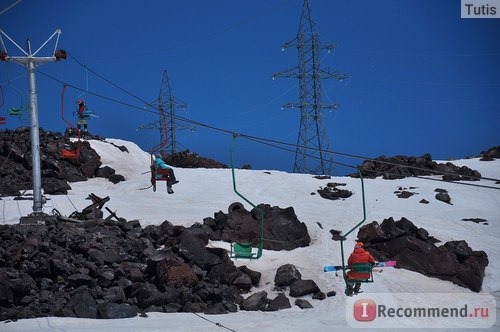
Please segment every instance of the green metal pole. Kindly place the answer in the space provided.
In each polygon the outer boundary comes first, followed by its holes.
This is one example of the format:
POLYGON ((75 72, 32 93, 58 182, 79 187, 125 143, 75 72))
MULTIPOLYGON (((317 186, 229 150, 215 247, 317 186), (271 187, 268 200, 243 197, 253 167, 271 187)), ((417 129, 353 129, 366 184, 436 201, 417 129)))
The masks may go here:
POLYGON ((262 209, 254 204, 240 193, 238 191, 236 187, 235 174, 234 161, 233 152, 236 139, 238 135, 235 133, 233 133, 233 138, 230 150, 230 154, 232 174, 233 189, 235 193, 243 199, 253 207, 259 211, 260 219, 260 236, 257 255, 255 259, 261 258, 263 249, 264 229, 263 225, 264 223, 264 213, 262 209))
POLYGON ((346 279, 346 271, 345 266, 344 251, 343 242, 346 240, 347 236, 362 224, 366 221, 366 208, 365 199, 364 180, 362 174, 359 168, 358 169, 358 173, 360 177, 361 182, 362 194, 363 217, 363 219, 351 229, 344 235, 341 237, 341 241, 340 243, 341 247, 342 263, 342 267, 344 279, 346 279))

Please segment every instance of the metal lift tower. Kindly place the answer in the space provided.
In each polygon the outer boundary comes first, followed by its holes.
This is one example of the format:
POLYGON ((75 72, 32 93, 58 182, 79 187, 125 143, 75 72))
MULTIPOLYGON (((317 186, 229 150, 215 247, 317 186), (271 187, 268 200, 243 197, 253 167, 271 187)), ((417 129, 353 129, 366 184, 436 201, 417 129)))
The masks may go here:
POLYGON ((33 216, 41 216, 43 213, 43 207, 44 199, 41 192, 41 178, 40 155, 39 127, 38 116, 38 104, 36 82, 36 68, 45 63, 51 61, 58 61, 61 59, 66 59, 66 52, 63 50, 57 50, 58 41, 62 31, 58 28, 47 41, 34 52, 32 52, 30 41, 26 41, 26 50, 24 50, 16 43, 4 32, 0 29, 0 60, 5 61, 12 61, 21 65, 26 68, 28 74, 29 96, 29 107, 31 118, 31 142, 33 189, 33 216), (55 48, 52 56, 36 56, 43 47, 54 37, 56 38, 55 48), (20 56, 12 56, 8 54, 2 38, 2 35, 18 48, 24 54, 20 56))
POLYGON ((136 130, 149 129, 159 129, 160 133, 160 143, 158 147, 161 147, 160 153, 164 154, 165 153, 173 154, 177 151, 176 130, 179 125, 183 129, 187 129, 183 126, 177 124, 175 119, 176 117, 175 112, 177 108, 185 109, 189 106, 174 96, 167 71, 168 70, 164 70, 160 91, 159 98, 150 105, 152 105, 159 110, 159 120, 153 122, 139 127, 136 130))
POLYGON ((304 0, 298 33, 295 39, 282 45, 282 50, 293 45, 298 49, 298 66, 294 67, 282 72, 273 73, 273 79, 278 77, 291 78, 299 78, 299 103, 288 102, 283 108, 300 108, 300 125, 293 171, 297 173, 319 174, 331 174, 331 170, 333 158, 329 150, 329 142, 323 122, 323 109, 336 109, 338 104, 323 104, 322 97, 321 79, 334 78, 343 81, 348 75, 332 72, 327 68, 323 70, 320 66, 320 49, 326 49, 329 53, 336 45, 321 45, 319 38, 319 33, 312 18, 310 5, 308 0, 304 0))

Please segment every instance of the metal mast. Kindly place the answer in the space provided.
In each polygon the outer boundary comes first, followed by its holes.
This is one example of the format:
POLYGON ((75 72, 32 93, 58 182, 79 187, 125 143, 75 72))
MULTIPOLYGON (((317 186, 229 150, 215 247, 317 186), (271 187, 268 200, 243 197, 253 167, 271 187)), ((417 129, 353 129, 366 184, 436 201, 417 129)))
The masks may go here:
POLYGON ((294 67, 282 72, 273 73, 273 79, 278 77, 291 78, 299 78, 299 103, 289 102, 282 107, 287 108, 300 108, 300 125, 293 171, 298 173, 321 174, 331 174, 332 156, 329 152, 329 142, 323 122, 323 109, 336 109, 338 104, 323 104, 322 97, 321 79, 335 78, 341 80, 347 78, 347 75, 336 72, 332 72, 327 68, 323 70, 320 66, 320 49, 326 49, 329 53, 336 45, 322 45, 319 39, 319 33, 312 18, 310 5, 308 0, 304 0, 298 33, 295 39, 282 45, 282 50, 294 45, 298 51, 298 66, 294 67))
POLYGON ((0 60, 5 61, 13 61, 25 67, 28 73, 29 97, 29 105, 31 120, 31 142, 33 189, 33 208, 34 214, 42 214, 43 200, 41 190, 40 146, 39 135, 38 106, 35 71, 38 66, 50 61, 58 61, 61 59, 66 59, 66 52, 62 50, 57 50, 57 45, 62 31, 58 28, 37 51, 32 52, 29 38, 26 43, 26 50, 24 50, 17 44, 4 32, 0 29, 0 41, 1 45, 0 52, 0 60), (36 54, 55 36, 56 40, 53 56, 37 57, 36 54), (15 45, 24 55, 20 56, 10 56, 8 53, 2 38, 2 35, 15 45))
MULTIPOLYGON (((139 127, 136 130, 145 129, 159 129, 160 133, 160 144, 161 148, 160 153, 165 153, 175 154, 177 145, 176 136, 176 130, 179 125, 175 122, 176 115, 175 113, 177 108, 185 109, 189 106, 174 96, 167 71, 164 69, 159 98, 151 104, 158 108, 159 112, 159 120, 153 122, 139 127)), ((181 129, 185 129, 184 126, 180 125, 181 129)))

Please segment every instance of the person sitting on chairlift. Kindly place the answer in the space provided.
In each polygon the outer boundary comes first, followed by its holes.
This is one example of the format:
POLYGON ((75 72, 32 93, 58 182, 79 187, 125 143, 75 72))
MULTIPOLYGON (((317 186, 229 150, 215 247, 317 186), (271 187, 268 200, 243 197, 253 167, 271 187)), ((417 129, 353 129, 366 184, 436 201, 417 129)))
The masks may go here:
MULTIPOLYGON (((364 245, 363 242, 357 242, 352 253, 351 254, 348 259, 348 265, 350 268, 353 264, 360 263, 371 263, 373 267, 376 263, 376 262, 372 255, 364 249, 364 245)), ((346 273, 346 275, 348 280, 359 280, 370 279, 370 273, 355 272, 351 270, 346 273)), ((348 284, 346 294, 349 296, 354 293, 356 294, 360 292, 361 283, 356 281, 354 289, 352 285, 348 284)))
POLYGON ((88 128, 86 110, 87 109, 83 100, 79 99, 77 102, 79 107, 78 110, 78 118, 77 127, 80 131, 82 124, 85 132, 86 132, 88 128))
MULTIPOLYGON (((155 166, 157 170, 160 169, 167 169, 168 171, 168 175, 169 179, 167 181, 167 191, 169 194, 173 194, 174 192, 171 187, 174 184, 178 183, 180 181, 176 180, 176 179, 173 168, 165 163, 162 158, 160 154, 156 154, 155 157, 155 166)), ((164 177, 163 175, 158 172, 156 174, 156 179, 164 177)))

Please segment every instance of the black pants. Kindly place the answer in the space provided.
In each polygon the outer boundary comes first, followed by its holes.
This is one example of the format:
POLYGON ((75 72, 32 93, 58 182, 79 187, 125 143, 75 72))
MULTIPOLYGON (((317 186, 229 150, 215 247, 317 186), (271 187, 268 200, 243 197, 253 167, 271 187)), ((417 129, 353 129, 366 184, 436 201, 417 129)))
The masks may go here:
MULTIPOLYGON (((83 125, 84 131, 87 131, 88 128, 86 123, 84 124, 83 125)), ((80 130, 81 126, 81 125, 79 122, 77 125, 77 129, 80 130)))
POLYGON ((176 180, 175 173, 174 175, 174 171, 171 167, 169 170, 169 179, 170 179, 169 181, 175 182, 176 180))

